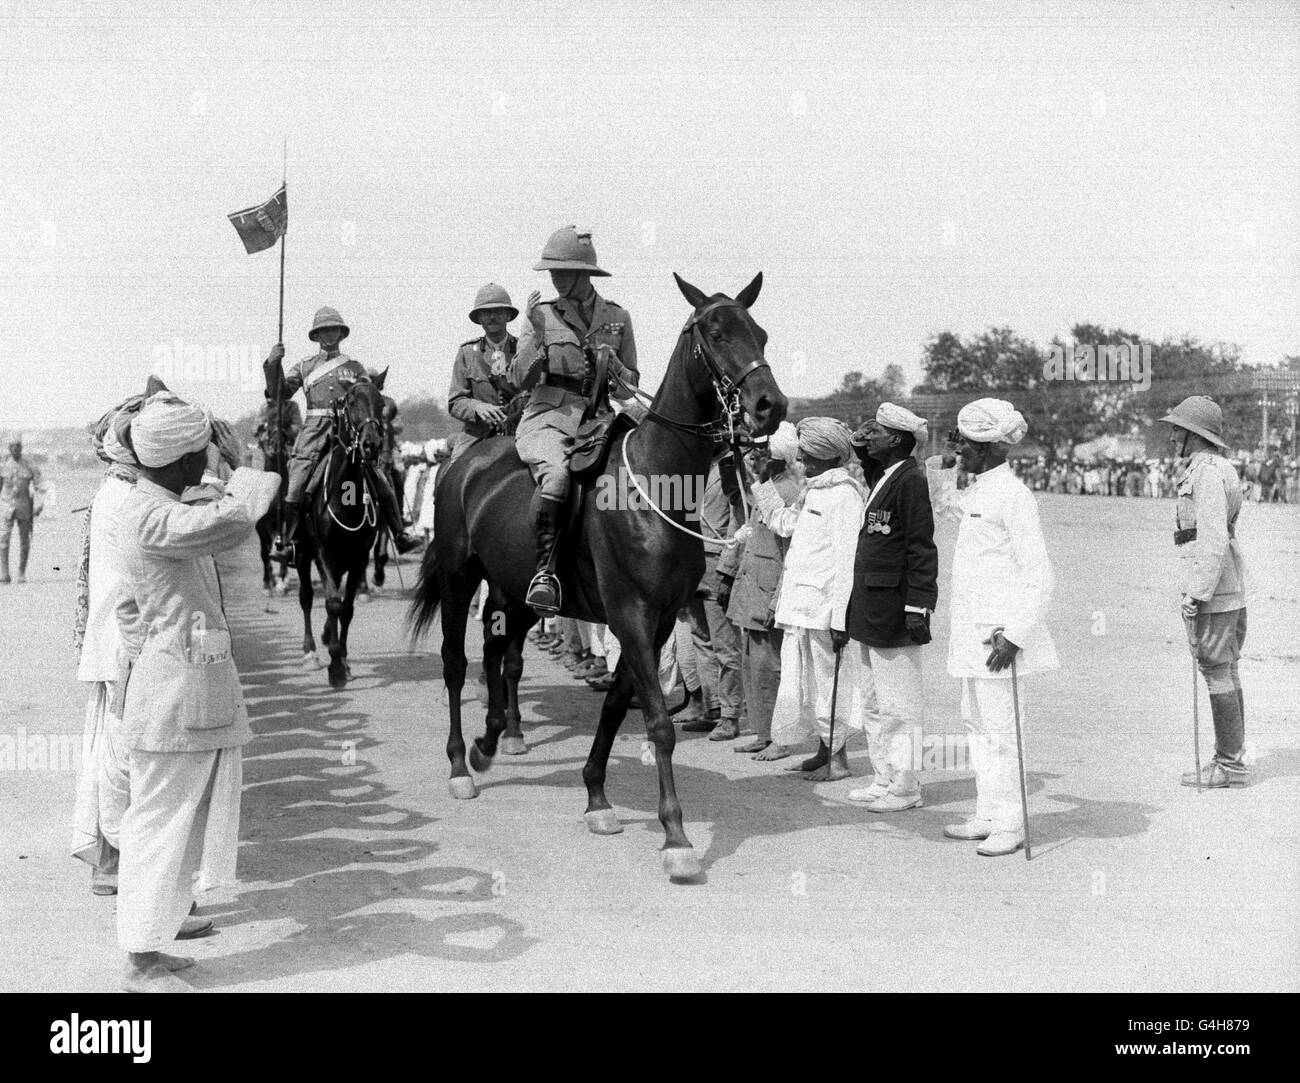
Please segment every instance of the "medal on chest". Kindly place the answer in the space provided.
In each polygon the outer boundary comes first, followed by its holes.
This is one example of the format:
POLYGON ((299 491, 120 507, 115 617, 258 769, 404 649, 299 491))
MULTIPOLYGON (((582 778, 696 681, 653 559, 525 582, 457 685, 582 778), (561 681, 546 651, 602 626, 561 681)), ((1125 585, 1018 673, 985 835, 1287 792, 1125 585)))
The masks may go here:
POLYGON ((892 532, 891 520, 892 512, 885 510, 868 511, 867 533, 878 533, 887 535, 892 532))

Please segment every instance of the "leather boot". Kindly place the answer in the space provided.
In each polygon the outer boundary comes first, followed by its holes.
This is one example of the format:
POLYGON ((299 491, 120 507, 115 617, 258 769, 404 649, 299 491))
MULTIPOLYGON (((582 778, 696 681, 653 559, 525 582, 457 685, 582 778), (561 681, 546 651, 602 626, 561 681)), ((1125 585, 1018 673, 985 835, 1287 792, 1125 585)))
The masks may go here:
POLYGON ((1213 693, 1209 696, 1215 733, 1215 759, 1229 767, 1241 765, 1241 755, 1244 743, 1244 728, 1242 702, 1236 690, 1225 693, 1213 693))
POLYGON ((299 524, 300 506, 298 502, 285 501, 283 505, 283 527, 281 535, 274 539, 274 543, 270 559, 278 563, 296 564, 296 555, 294 542, 299 524))
POLYGON ((399 554, 404 554, 418 547, 419 541, 407 533, 396 494, 385 472, 380 470, 372 470, 371 477, 376 491, 379 508, 387 524, 395 546, 399 554))
POLYGON ((558 579, 551 570, 552 559, 559 532, 559 516, 560 506, 553 501, 539 499, 536 519, 537 541, 537 570, 529 586, 525 601, 536 611, 543 614, 558 613, 561 606, 561 591, 558 579))

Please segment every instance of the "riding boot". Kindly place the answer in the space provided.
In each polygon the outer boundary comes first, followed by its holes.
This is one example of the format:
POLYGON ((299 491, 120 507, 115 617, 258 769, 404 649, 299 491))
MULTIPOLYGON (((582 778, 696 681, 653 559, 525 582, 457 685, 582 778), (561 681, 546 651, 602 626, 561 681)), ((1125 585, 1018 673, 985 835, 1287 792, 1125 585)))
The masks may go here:
POLYGON ((561 605, 561 590, 559 580, 553 573, 552 563, 559 531, 559 514, 562 506, 551 500, 542 499, 538 502, 536 519, 537 541, 537 571, 529 586, 525 601, 538 613, 547 614, 559 612, 561 605))
POLYGON ((283 519, 282 532, 275 540, 275 544, 270 559, 279 563, 296 564, 296 554, 294 548, 294 542, 299 522, 299 511, 300 505, 296 502, 284 501, 283 506, 283 519))
POLYGON ((395 546, 399 554, 407 553, 419 545, 419 541, 407 533, 401 512, 400 505, 386 471, 374 469, 372 476, 377 495, 379 508, 387 524, 395 546))
POLYGON ((1215 733, 1215 759, 1230 769, 1245 771, 1241 758, 1244 744, 1244 722, 1242 714, 1242 703, 1236 691, 1224 693, 1211 693, 1209 697, 1215 733))

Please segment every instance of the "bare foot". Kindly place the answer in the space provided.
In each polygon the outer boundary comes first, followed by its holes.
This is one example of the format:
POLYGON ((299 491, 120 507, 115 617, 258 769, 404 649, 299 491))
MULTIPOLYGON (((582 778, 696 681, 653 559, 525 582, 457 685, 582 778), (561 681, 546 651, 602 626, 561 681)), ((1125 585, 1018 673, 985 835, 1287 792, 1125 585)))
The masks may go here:
POLYGON ((829 762, 816 769, 805 774, 805 779, 812 782, 834 781, 850 777, 850 772, 847 760, 847 751, 843 747, 829 762))
POLYGON ((172 972, 187 969, 195 965, 195 960, 191 957, 171 955, 167 953, 159 952, 157 955, 157 963, 162 965, 172 972))
POLYGON ((802 761, 798 765, 790 766, 785 770, 811 772, 825 765, 828 757, 828 750, 824 742, 819 742, 818 750, 814 755, 802 761))
POLYGON ((130 966, 122 982, 123 991, 137 993, 188 993, 193 991, 192 987, 176 976, 162 964, 156 963, 142 971, 130 966))
POLYGON ((752 757, 755 761, 768 762, 779 760, 793 755, 795 750, 791 747, 780 744, 776 742, 772 742, 752 757))
POLYGON ((751 754, 760 752, 767 748, 771 743, 769 740, 757 739, 752 742, 741 745, 733 748, 733 752, 740 754, 751 754))

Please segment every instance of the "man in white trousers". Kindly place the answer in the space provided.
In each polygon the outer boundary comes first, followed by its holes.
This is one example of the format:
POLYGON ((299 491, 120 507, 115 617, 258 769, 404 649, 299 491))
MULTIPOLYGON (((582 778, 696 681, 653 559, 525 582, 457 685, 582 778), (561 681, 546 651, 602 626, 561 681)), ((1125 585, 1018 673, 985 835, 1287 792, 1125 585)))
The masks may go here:
POLYGON ((117 615, 123 645, 116 688, 125 746, 129 751, 129 802, 120 825, 118 939, 129 958, 124 987, 129 991, 186 991, 189 987, 173 973, 192 965, 194 960, 163 953, 180 928, 197 892, 234 881, 242 774, 241 748, 251 735, 222 605, 214 555, 246 540, 280 488, 277 474, 241 468, 232 473, 219 500, 201 505, 182 504, 182 493, 202 482, 214 429, 205 411, 165 391, 148 399, 131 425, 131 446, 140 465, 138 480, 121 513, 123 575, 117 615), (193 882, 201 867, 205 882, 193 882))
MULTIPOLYGON (((1013 673, 1023 676, 1058 668, 1056 652, 1044 620, 1052 589, 1052 573, 1033 495, 1006 462, 1008 449, 1022 440, 1028 428, 1023 417, 1009 402, 986 397, 962 407, 949 455, 926 460, 934 513, 961 519, 953 559, 951 621, 948 658, 949 673, 962 681, 962 710, 969 732, 977 792, 975 814, 969 821, 945 827, 946 837, 980 842, 976 852, 987 857, 1012 854, 1025 844, 1017 748, 1013 673), (971 480, 964 490, 957 490, 954 455, 971 480)), ((1019 708, 1022 734, 1027 722, 1024 687, 1021 683, 1019 708)))
MULTIPOLYGON (((771 480, 754 486, 755 515, 777 536, 790 539, 775 610, 775 623, 784 629, 780 681, 771 733, 772 743, 789 748, 815 733, 819 738, 818 753, 791 769, 803 771, 808 780, 823 781, 848 778, 846 709, 848 694, 839 696, 839 716, 831 748, 830 719, 837 658, 847 643, 846 612, 852 590, 854 553, 867 493, 844 467, 852 453, 849 429, 836 419, 816 417, 801 420, 797 427, 800 460, 805 468, 806 484, 796 503, 789 508, 771 480)), ((850 693, 856 682, 856 673, 840 673, 841 692, 850 693)))

